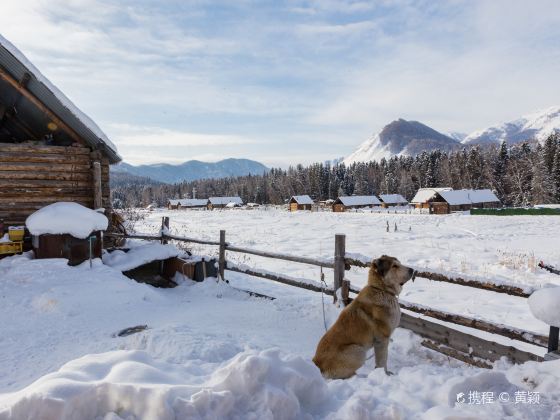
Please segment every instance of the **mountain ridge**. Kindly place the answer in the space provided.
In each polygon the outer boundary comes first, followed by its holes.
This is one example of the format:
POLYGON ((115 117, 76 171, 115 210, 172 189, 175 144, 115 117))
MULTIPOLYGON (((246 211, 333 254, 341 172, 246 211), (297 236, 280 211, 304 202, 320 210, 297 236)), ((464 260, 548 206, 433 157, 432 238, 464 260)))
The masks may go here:
POLYGON ((155 181, 171 184, 186 181, 192 181, 211 178, 216 179, 234 176, 257 175, 261 175, 269 170, 266 166, 259 162, 248 159, 240 159, 230 158, 215 162, 205 162, 197 160, 192 160, 177 164, 159 163, 134 166, 125 162, 112 166, 111 171, 115 173, 126 173, 141 177, 149 178, 155 181))

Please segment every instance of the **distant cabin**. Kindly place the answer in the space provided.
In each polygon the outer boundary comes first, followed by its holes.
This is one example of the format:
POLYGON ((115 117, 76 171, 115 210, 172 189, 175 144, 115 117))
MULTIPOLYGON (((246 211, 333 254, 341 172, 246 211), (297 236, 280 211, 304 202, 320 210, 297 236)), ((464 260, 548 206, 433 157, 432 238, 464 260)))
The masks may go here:
POLYGON ((238 207, 243 205, 243 202, 241 198, 237 196, 230 197, 209 197, 207 205, 208 210, 218 209, 221 208, 225 208, 238 207))
POLYGON ((168 202, 168 209, 207 209, 208 200, 206 199, 169 199, 168 202))
POLYGON ((396 206, 403 206, 408 205, 408 202, 402 195, 398 194, 381 194, 380 193, 379 198, 381 202, 381 206, 384 208, 396 206))
POLYGON ((289 211, 308 210, 312 210, 312 205, 313 207, 314 201, 307 195, 299 195, 297 196, 292 196, 288 203, 288 207, 289 211))
POLYGON ((467 211, 473 208, 496 208, 501 207, 501 202, 493 192, 489 189, 475 190, 465 190, 451 190, 438 192, 435 198, 431 201, 430 208, 430 213, 435 214, 446 214, 457 211, 467 211))
POLYGON ((344 212, 350 209, 355 209, 360 208, 381 206, 381 201, 375 196, 343 196, 337 198, 332 205, 333 212, 344 212))
POLYGON ((37 210, 55 202, 71 202, 78 203, 91 209, 104 208, 108 214, 111 210, 109 179, 109 165, 121 161, 117 149, 100 128, 47 79, 39 71, 23 54, 8 41, 0 35, 0 217, 6 225, 23 225, 27 217, 37 210))
POLYGON ((417 209, 423 209, 421 208, 430 209, 430 203, 436 198, 438 193, 444 191, 450 191, 453 189, 445 186, 440 188, 420 188, 415 195, 411 202, 417 209))

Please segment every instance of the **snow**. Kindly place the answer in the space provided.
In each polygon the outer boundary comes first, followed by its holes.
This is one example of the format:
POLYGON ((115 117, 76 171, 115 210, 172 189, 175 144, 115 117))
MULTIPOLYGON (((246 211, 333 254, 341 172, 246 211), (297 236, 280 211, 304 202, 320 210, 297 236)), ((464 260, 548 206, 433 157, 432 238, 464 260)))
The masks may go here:
POLYGON ((92 232, 106 230, 108 225, 108 220, 106 216, 98 212, 85 207, 77 203, 69 202, 57 202, 44 207, 30 215, 26 221, 26 225, 31 235, 53 234, 69 234, 77 238, 84 239, 88 237, 92 232))
POLYGON ((451 205, 456 205, 471 204, 484 203, 501 202, 492 191, 488 189, 476 190, 471 190, 466 189, 462 190, 450 190, 438 192, 446 202, 451 205))
POLYGON ((291 197, 290 201, 294 201, 298 204, 303 205, 310 205, 314 204, 314 201, 308 196, 310 195, 297 195, 291 197))
POLYGON ((381 203, 376 196, 343 196, 338 198, 343 205, 348 206, 371 205, 381 205, 381 203))
POLYGON ((91 118, 84 113, 63 93, 38 70, 25 55, 10 42, 1 35, 0 36, 0 46, 4 47, 13 56, 26 68, 28 73, 32 75, 50 91, 60 102, 66 108, 105 144, 118 156, 118 152, 115 144, 111 142, 107 136, 91 118))
POLYGON ((411 201, 412 204, 420 204, 425 203, 431 199, 435 197, 436 193, 444 191, 449 191, 453 189, 445 187, 446 188, 420 188, 417 192, 414 197, 411 201))
MULTIPOLYGON (((382 145, 379 134, 376 134, 365 141, 352 153, 343 160, 343 163, 348 166, 354 163, 361 162, 377 161, 378 162, 382 159, 388 159, 395 155, 395 154, 391 152, 388 145, 382 145)), ((404 152, 396 155, 406 154, 404 152)))
POLYGON ((560 327, 560 287, 546 287, 533 293, 528 300, 529 306, 532 314, 538 319, 551 326, 560 327))
POLYGON ((169 200, 168 200, 170 204, 176 206, 176 205, 180 205, 182 207, 189 207, 206 206, 209 200, 205 199, 171 199, 169 200))
MULTIPOLYGON (((388 418, 484 418, 541 419, 556 416, 560 397, 560 361, 530 362, 517 366, 498 360, 490 371, 469 366, 420 346, 421 339, 405 329, 396 329, 389 347, 389 367, 396 375, 388 377, 369 360, 352 379, 325 381, 311 360, 318 341, 324 332, 322 310, 324 306, 327 325, 332 325, 339 313, 329 296, 227 271, 228 285, 210 278, 200 284, 177 277, 177 288, 163 290, 134 282, 98 259, 72 268, 62 259, 32 260, 28 254, 0 259, 0 318, 8 321, 0 324, 0 419, 41 418, 143 419, 160 418, 356 418, 365 419, 388 418), (490 404, 456 403, 458 395, 466 391, 522 393, 540 393, 540 404, 494 402, 490 404), (126 337, 113 337, 117 331, 137 325, 147 325, 148 329, 126 337), (233 288, 251 290, 276 297, 275 301, 253 298, 233 288)), ((347 250, 363 261, 382 254, 396 255, 403 263, 425 268, 462 272, 464 277, 479 277, 541 287, 549 283, 560 285, 559 277, 542 270, 534 270, 519 256, 533 253, 552 263, 560 262, 560 255, 550 232, 560 229, 558 218, 519 216, 506 220, 489 216, 374 213, 289 212, 284 209, 256 209, 250 212, 199 212, 158 210, 146 213, 137 228, 144 232, 159 232, 162 215, 171 217, 173 233, 204 239, 216 239, 220 229, 227 229, 227 242, 240 246, 323 259, 333 258, 334 233, 347 233, 347 250), (399 224, 398 232, 385 232, 386 222, 399 224)), ((548 332, 548 326, 531 315, 526 299, 419 279, 404 286, 403 300, 542 333, 548 332)), ((320 268, 228 252, 228 260, 293 277, 319 281, 320 268)), ((367 281, 365 268, 346 272, 354 287, 360 287, 367 281)), ((218 249, 193 245, 193 250, 214 252, 218 249)), ((332 284, 332 271, 324 269, 327 282, 332 284)))
POLYGON ((10 237, 9 239, 9 234, 7 233, 5 234, 1 237, 0 238, 0 243, 7 243, 11 242, 10 237))
POLYGON ((380 200, 384 203, 391 204, 405 204, 409 203, 407 201, 402 195, 398 194, 380 194, 379 196, 380 200))
POLYGON ((233 203, 241 205, 243 204, 242 198, 236 196, 234 197, 211 197, 207 200, 213 205, 226 205, 230 203, 233 203))
POLYGON ((128 271, 150 262, 158 260, 163 260, 174 257, 180 256, 184 253, 172 245, 156 243, 152 242, 147 244, 132 247, 128 252, 121 250, 116 250, 112 252, 108 252, 103 255, 103 263, 120 271, 128 271))

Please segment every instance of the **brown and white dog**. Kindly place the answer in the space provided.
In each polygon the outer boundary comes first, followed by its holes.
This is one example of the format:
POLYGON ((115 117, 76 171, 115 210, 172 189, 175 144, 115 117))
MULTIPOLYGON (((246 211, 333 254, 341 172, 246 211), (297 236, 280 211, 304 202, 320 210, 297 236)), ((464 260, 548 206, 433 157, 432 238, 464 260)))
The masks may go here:
POLYGON ((319 341, 313 362, 318 366, 324 377, 331 379, 345 379, 353 376, 366 360, 366 353, 373 347, 375 354, 375 368, 383 367, 386 373, 391 374, 387 369, 388 346, 391 335, 400 322, 401 313, 397 297, 400 293, 403 285, 414 276, 414 270, 401 264, 396 258, 384 255, 372 262, 368 278, 368 283, 348 306, 342 310, 337 320, 319 341))

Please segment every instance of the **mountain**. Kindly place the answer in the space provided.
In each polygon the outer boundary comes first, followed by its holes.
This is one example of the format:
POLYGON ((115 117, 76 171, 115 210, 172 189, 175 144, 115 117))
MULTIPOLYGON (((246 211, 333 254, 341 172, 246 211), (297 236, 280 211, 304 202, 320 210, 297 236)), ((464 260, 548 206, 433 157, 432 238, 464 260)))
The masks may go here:
POLYGON ((157 181, 165 183, 176 183, 184 181, 191 181, 200 179, 217 178, 223 178, 232 176, 257 175, 261 175, 269 169, 261 163, 252 160, 244 159, 227 159, 217 162, 211 163, 194 160, 189 161, 176 165, 161 163, 163 164, 157 164, 133 166, 124 162, 111 167, 111 171, 115 173, 125 173, 141 177, 145 177, 157 181))
POLYGON ((357 150, 342 161, 347 165, 356 162, 366 162, 372 160, 379 160, 383 158, 387 159, 396 155, 405 155, 414 156, 424 151, 428 151, 438 149, 445 151, 450 151, 462 146, 460 142, 433 129, 417 121, 407 121, 403 119, 399 119, 390 123, 379 132, 359 146, 357 150))
POLYGON ((466 133, 452 131, 454 132, 448 132, 444 133, 444 134, 453 139, 459 142, 461 142, 469 135, 466 133))
POLYGON ((478 145, 498 144, 504 140, 509 144, 513 144, 532 139, 535 139, 542 142, 553 132, 560 132, 560 107, 556 106, 530 114, 525 115, 518 119, 476 131, 467 136, 462 142, 464 145, 478 145))

